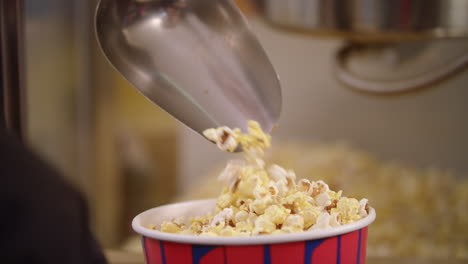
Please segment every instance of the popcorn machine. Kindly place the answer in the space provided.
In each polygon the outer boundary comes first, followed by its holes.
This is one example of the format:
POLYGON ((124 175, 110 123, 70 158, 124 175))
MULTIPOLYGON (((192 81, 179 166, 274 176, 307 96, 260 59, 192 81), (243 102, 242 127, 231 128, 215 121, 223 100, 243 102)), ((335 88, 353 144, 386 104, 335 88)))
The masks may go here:
MULTIPOLYGON (((399 43, 410 43, 419 40, 435 41, 441 39, 453 39, 466 38, 468 34, 468 3, 464 1, 451 0, 447 1, 441 0, 420 1, 414 0, 393 1, 389 0, 362 1, 295 0, 291 1, 265 0, 263 13, 269 22, 282 28, 306 33, 337 37, 348 40, 348 44, 343 46, 337 53, 334 64, 337 78, 345 84, 358 90, 377 93, 387 93, 402 92, 429 85, 445 78, 466 66, 468 60, 467 54, 463 54, 441 67, 423 74, 391 81, 383 81, 373 80, 371 76, 358 77, 347 67, 354 54, 358 52, 364 53, 369 50, 382 53, 388 53, 389 59, 401 61, 407 59, 410 48, 399 45, 399 43)), ((429 44, 417 47, 423 52, 429 44)))

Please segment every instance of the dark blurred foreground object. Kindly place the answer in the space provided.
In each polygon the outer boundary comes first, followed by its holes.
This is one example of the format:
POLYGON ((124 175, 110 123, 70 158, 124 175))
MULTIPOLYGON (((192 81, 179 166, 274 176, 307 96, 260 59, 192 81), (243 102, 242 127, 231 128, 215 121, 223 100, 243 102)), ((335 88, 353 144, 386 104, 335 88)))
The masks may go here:
POLYGON ((23 5, 23 1, 6 0, 0 2, 0 177, 0 254, 0 263, 26 263, 30 264, 41 263, 63 263, 78 264, 87 263, 94 264, 107 263, 101 250, 89 229, 88 210, 82 195, 66 182, 60 175, 27 149, 20 139, 24 139, 24 107, 25 93, 24 76, 23 5))
POLYGON ((0 128, 0 171, 1 175, 0 194, 0 210, 2 217, 0 217, 0 263, 7 263, 91 263, 107 263, 100 248, 89 229, 88 216, 86 204, 82 196, 68 184, 62 178, 57 172, 50 168, 33 154, 25 149, 17 139, 7 133, 4 129, 0 128))

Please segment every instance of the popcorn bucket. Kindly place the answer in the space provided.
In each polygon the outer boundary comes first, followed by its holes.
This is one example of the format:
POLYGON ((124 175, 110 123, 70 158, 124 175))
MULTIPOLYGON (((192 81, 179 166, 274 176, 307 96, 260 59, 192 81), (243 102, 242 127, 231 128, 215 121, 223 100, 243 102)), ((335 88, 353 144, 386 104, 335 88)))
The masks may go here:
POLYGON ((280 264, 284 263, 293 264, 365 264, 366 258, 366 245, 368 225, 372 223, 376 216, 374 208, 370 208, 369 215, 358 221, 340 226, 326 229, 283 234, 231 237, 219 236, 215 237, 173 234, 150 229, 146 227, 153 225, 160 226, 163 221, 168 221, 181 216, 188 217, 204 215, 215 209, 215 199, 209 199, 184 202, 162 206, 145 211, 134 218, 132 224, 133 229, 142 236, 142 242, 147 264, 218 264, 222 263, 229 264, 280 264))

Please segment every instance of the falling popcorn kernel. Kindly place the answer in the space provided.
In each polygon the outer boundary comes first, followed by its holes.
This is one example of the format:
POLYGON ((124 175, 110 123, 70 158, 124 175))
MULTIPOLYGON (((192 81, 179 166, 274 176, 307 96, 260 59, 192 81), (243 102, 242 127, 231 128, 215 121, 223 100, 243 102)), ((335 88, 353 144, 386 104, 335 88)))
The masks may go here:
POLYGON ((227 127, 212 128, 204 131, 205 137, 214 142, 223 151, 232 152, 240 145, 244 153, 244 160, 229 161, 219 178, 226 186, 217 200, 214 215, 210 213, 206 215, 189 219, 187 226, 181 218, 163 222, 160 230, 164 232, 208 236, 244 236, 268 234, 279 234, 334 227, 355 221, 367 216, 369 212, 368 199, 359 200, 342 196, 342 191, 337 192, 330 190, 328 185, 322 181, 311 181, 304 179, 297 181, 294 171, 285 169, 277 164, 268 164, 264 159, 264 150, 270 147, 271 137, 263 131, 258 123, 254 121, 248 121, 248 133, 242 133, 240 129, 231 129, 227 127))

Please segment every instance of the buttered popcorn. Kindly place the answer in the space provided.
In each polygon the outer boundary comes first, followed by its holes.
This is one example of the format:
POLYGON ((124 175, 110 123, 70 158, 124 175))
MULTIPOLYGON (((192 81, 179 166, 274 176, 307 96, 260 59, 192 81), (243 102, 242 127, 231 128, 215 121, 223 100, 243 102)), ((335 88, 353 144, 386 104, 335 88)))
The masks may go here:
POLYGON ((264 234, 273 234, 297 232, 334 227, 356 221, 366 216, 369 211, 367 199, 359 200, 342 196, 342 191, 337 192, 330 190, 328 185, 322 181, 311 181, 304 179, 297 181, 294 171, 285 169, 276 164, 267 164, 264 159, 264 150, 270 146, 271 137, 263 132, 259 124, 254 121, 248 121, 248 133, 244 133, 239 129, 232 129, 225 127, 209 129, 203 133, 206 137, 216 143, 221 150, 232 152, 241 146, 245 154, 243 159, 230 161, 218 178, 227 185, 217 200, 214 214, 210 213, 204 216, 192 217, 186 223, 181 218, 163 222, 159 229, 164 232, 208 236, 246 236, 264 234))

